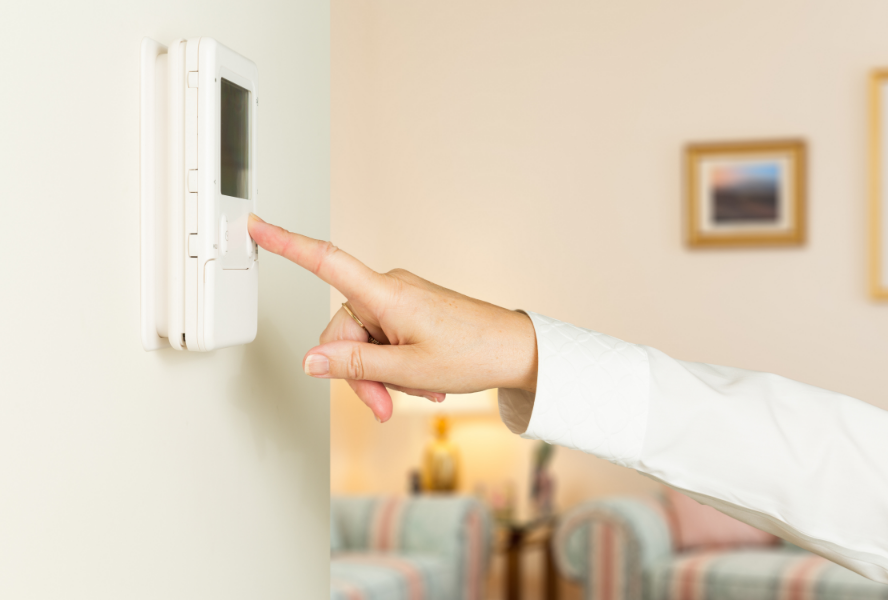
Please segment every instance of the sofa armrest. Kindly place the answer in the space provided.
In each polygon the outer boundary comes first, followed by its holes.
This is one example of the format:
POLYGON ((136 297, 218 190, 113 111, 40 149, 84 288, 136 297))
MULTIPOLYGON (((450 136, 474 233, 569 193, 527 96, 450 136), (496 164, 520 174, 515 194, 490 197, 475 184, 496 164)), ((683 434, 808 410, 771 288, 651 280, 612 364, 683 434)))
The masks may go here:
POLYGON ((337 530, 339 541, 339 550, 346 551, 360 551, 369 549, 369 530, 379 499, 374 497, 352 496, 331 497, 330 515, 331 519, 331 538, 333 528, 337 530))
POLYGON ((481 502, 469 496, 421 496, 408 498, 394 497, 334 497, 331 501, 332 517, 340 528, 345 549, 350 551, 393 552, 434 556, 445 560, 454 570, 460 598, 468 600, 480 600, 491 550, 491 521, 489 512, 481 502))
POLYGON ((553 544, 557 567, 564 578, 584 584, 586 599, 608 599, 641 600, 644 596, 645 574, 654 563, 673 554, 673 546, 667 517, 661 503, 654 498, 630 497, 616 497, 586 502, 577 506, 561 518, 553 538, 553 544))

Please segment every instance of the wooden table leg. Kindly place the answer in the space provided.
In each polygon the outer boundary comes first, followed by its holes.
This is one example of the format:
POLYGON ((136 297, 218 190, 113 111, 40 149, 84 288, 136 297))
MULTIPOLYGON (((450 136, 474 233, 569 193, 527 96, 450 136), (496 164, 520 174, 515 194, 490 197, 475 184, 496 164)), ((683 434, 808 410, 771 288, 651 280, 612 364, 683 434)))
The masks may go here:
POLYGON ((507 547, 506 582, 506 600, 521 600, 521 550, 524 532, 520 529, 510 529, 507 547))
POLYGON ((544 596, 546 600, 558 600, 559 596, 558 575, 555 563, 551 535, 547 537, 544 545, 545 567, 545 580, 544 585, 545 587, 544 596))

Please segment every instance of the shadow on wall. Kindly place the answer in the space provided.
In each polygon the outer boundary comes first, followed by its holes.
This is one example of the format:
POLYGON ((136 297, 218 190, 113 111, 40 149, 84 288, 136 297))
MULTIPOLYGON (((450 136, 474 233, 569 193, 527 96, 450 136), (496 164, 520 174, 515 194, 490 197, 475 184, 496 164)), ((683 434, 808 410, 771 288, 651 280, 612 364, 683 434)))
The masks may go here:
POLYGON ((259 326, 260 334, 254 342, 245 346, 240 372, 231 378, 231 400, 249 418, 258 454, 264 457, 269 445, 287 453, 296 452, 305 447, 311 447, 309 440, 327 443, 325 432, 315 419, 307 418, 306 410, 314 412, 320 404, 327 405, 329 393, 325 382, 314 381, 304 375, 301 366, 301 357, 296 355, 288 341, 274 325, 266 319, 261 319, 259 326))

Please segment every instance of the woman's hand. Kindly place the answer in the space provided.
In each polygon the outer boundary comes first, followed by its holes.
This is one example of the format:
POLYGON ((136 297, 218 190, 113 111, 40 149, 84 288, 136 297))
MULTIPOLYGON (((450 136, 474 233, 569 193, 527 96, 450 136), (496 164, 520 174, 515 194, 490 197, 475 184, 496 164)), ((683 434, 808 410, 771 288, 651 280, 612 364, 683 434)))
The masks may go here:
POLYGON ((350 307, 380 345, 368 344, 368 335, 343 308, 336 313, 320 337, 321 344, 308 352, 303 362, 304 371, 313 377, 345 379, 382 423, 392 415, 392 401, 386 387, 438 402, 443 401, 446 393, 467 393, 498 387, 535 390, 537 369, 536 341, 532 323, 526 315, 458 294, 400 269, 384 274, 377 273, 332 244, 289 232, 251 215, 249 222, 249 234, 263 249, 282 256, 308 270, 340 291, 347 299, 350 307))

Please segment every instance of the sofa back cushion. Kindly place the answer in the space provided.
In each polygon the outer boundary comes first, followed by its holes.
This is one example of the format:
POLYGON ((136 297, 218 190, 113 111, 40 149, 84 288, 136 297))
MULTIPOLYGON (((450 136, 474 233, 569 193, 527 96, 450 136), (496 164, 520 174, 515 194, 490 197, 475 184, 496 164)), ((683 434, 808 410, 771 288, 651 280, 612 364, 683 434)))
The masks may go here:
POLYGON ((677 550, 727 548, 746 546, 771 546, 779 543, 779 538, 741 522, 710 507, 701 504, 687 496, 670 488, 666 488, 667 506, 670 514, 674 542, 677 550))

